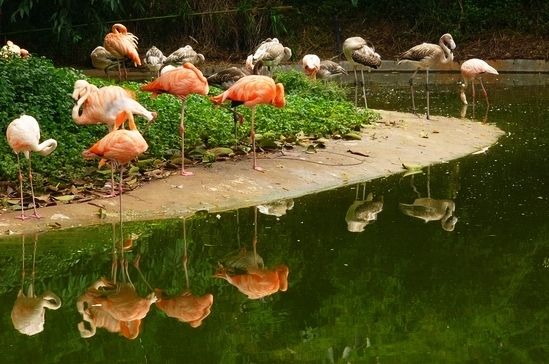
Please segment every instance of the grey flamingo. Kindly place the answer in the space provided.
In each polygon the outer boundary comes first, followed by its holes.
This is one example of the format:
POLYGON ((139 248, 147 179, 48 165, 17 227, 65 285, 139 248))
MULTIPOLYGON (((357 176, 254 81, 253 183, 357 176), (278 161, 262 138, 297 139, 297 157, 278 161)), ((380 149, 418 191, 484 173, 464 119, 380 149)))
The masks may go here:
MULTIPOLYGON (((347 60, 353 66, 355 78, 355 107, 358 103, 358 80, 356 71, 358 66, 360 65, 376 69, 381 65, 381 58, 379 54, 375 52, 375 48, 371 42, 367 41, 360 37, 351 37, 346 39, 343 45, 343 51, 347 60)), ((365 85, 363 69, 361 67, 363 97, 365 102, 365 107, 367 107, 367 102, 365 85)))
POLYGON ((411 92, 413 113, 418 116, 415 106, 413 84, 413 79, 420 69, 426 69, 426 88, 427 110, 426 118, 430 120, 429 105, 429 84, 428 80, 430 68, 452 63, 454 57, 453 52, 456 46, 455 42, 450 34, 446 33, 441 36, 438 44, 427 43, 423 43, 415 46, 403 53, 398 58, 398 64, 407 62, 411 63, 417 68, 409 80, 411 92))

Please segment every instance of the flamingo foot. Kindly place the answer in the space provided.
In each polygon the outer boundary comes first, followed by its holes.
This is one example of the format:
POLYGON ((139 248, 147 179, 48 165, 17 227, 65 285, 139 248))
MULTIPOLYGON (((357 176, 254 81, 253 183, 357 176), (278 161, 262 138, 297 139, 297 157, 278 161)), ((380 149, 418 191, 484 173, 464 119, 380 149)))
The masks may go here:
POLYGON ((31 218, 35 218, 39 219, 43 217, 44 216, 42 216, 37 212, 35 211, 34 213, 30 215, 31 218))
POLYGON ((22 214, 18 216, 15 216, 16 220, 17 219, 25 220, 30 218, 30 217, 24 214, 22 214))
POLYGON ((253 169, 260 172, 265 172, 265 168, 264 170, 263 168, 256 165, 255 166, 254 164, 253 169))
POLYGON ((193 172, 182 170, 181 173, 182 176, 193 176, 194 174, 194 172, 193 172))

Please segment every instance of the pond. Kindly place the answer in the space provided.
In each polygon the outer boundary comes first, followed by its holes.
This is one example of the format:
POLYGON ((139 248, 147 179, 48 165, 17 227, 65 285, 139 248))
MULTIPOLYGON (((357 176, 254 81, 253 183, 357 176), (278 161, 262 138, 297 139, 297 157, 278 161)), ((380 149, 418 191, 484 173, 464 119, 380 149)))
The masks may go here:
MULTIPOLYGON (((120 249, 120 226, 97 226, 0 240, 0 342, 2 363, 36 362, 219 363, 544 363, 549 362, 549 313, 548 306, 549 265, 547 152, 549 139, 548 75, 535 74, 508 74, 484 79, 492 105, 487 113, 482 93, 477 86, 476 120, 486 119, 506 132, 499 142, 483 153, 414 171, 279 203, 216 214, 199 213, 187 219, 124 223, 124 235, 133 234, 127 250, 120 249), (86 300, 88 311, 101 309, 94 302, 115 306, 114 297, 123 291, 110 288, 85 298, 88 288, 102 277, 113 278, 113 246, 118 254, 117 272, 125 271, 124 261, 129 262, 126 276, 114 273, 118 280, 132 281, 139 296, 147 297, 155 287, 177 297, 189 288, 192 296, 214 301, 208 317, 181 322, 145 299, 146 317, 127 324, 116 320, 115 334, 99 326, 93 336, 88 322, 82 339, 77 325, 84 320, 76 305, 86 300), (277 293, 253 300, 213 273, 222 274, 222 267, 239 272, 237 261, 246 265, 289 268, 287 291, 280 273, 277 293), (50 290, 63 302, 56 310, 57 299, 48 300, 43 331, 30 337, 15 330, 11 315, 25 271, 23 288, 26 294, 34 273, 34 291, 39 295, 50 290), (426 213, 439 211, 433 221, 425 222, 426 213), (132 262, 138 259, 143 278, 132 262), (420 205, 431 198, 427 210, 420 205)), ((368 104, 371 108, 406 111, 412 108, 406 74, 369 74, 368 104)), ((432 74, 431 114, 458 117, 463 112, 457 86, 458 74, 432 74)), ((416 78, 416 106, 425 106, 422 74, 416 78)), ((470 104, 464 117, 472 118, 473 108, 470 104)))

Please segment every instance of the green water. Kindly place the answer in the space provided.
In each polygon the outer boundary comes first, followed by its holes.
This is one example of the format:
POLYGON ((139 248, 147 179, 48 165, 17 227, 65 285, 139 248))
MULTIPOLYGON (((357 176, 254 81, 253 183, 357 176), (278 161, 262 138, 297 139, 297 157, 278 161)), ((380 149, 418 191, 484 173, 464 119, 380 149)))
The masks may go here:
MULTIPOLYGON (((38 236, 36 260, 36 292, 53 291, 64 301, 60 310, 47 310, 44 331, 30 338, 15 331, 9 316, 21 284, 21 238, 0 239, 0 363, 43 362, 80 363, 330 363, 330 354, 336 363, 549 363, 549 317, 547 288, 549 283, 548 184, 549 105, 546 75, 503 75, 486 83, 492 105, 486 119, 508 133, 485 153, 422 169, 423 173, 407 176, 397 175, 293 200, 294 207, 279 217, 259 213, 257 220, 257 251, 269 269, 283 263, 289 267, 289 290, 253 301, 223 280, 212 277, 219 257, 243 247, 252 250, 255 216, 253 207, 216 215, 198 214, 185 221, 190 289, 195 296, 210 292, 215 297, 211 312, 198 329, 170 318, 153 305, 142 324, 142 331, 134 341, 99 328, 93 338, 81 339, 76 325, 83 319, 76 309, 76 300, 97 278, 111 274, 112 226, 49 233, 38 236), (454 201, 457 220, 453 231, 446 231, 440 221, 427 222, 404 214, 399 206, 426 196, 454 201), (350 232, 345 215, 355 200, 362 200, 371 192, 373 201, 383 201, 383 208, 361 232, 350 232)), ((139 236, 125 256, 130 261, 140 254, 140 266, 151 286, 176 294, 187 287, 183 267, 183 220, 125 223, 123 231, 139 236)), ((368 97, 369 107, 409 111, 411 104, 408 86, 389 75, 372 77, 368 97)), ((461 109, 457 86, 451 81, 431 87, 431 113, 459 117, 461 109)), ((25 237, 26 284, 30 281, 34 237, 25 237)), ((129 272, 141 297, 151 292, 132 265, 129 272)), ((477 120, 487 115, 480 91, 475 109, 477 120)), ((425 106, 422 79, 418 77, 417 109, 425 106)), ((471 105, 466 117, 471 117, 471 105)))

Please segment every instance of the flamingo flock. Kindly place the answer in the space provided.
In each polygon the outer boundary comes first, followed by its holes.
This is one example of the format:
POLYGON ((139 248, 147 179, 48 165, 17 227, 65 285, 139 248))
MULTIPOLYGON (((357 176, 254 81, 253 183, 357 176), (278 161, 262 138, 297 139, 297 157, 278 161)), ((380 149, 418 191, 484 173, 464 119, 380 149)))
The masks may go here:
MULTIPOLYGON (((162 93, 172 94, 181 100, 181 116, 179 124, 179 132, 181 136, 181 176, 191 176, 195 173, 185 169, 185 116, 186 100, 189 94, 208 96, 212 84, 224 90, 221 94, 209 98, 213 105, 225 107, 225 103, 230 101, 235 123, 235 139, 237 122, 243 123, 244 117, 235 109, 239 104, 251 108, 252 169, 264 172, 257 164, 254 122, 255 107, 260 104, 269 104, 280 109, 286 105, 284 87, 269 76, 274 68, 292 56, 292 51, 276 38, 269 38, 260 43, 248 57, 243 68, 232 67, 224 69, 206 78, 198 66, 205 62, 204 55, 196 52, 190 45, 181 46, 166 57, 155 45, 148 49, 142 62, 138 52, 138 37, 129 31, 123 24, 116 23, 104 38, 103 45, 95 48, 91 54, 92 64, 103 71, 109 80, 109 70, 117 68, 119 81, 128 76, 126 59, 138 67, 143 63, 149 70, 153 80, 140 87, 142 91, 150 92, 153 99, 162 93), (264 65, 269 75, 261 75, 264 65)), ((76 103, 72 110, 72 118, 77 125, 106 124, 109 134, 83 153, 85 159, 101 157, 100 166, 108 162, 111 166, 111 193, 105 197, 116 197, 114 175, 115 165, 123 174, 123 166, 129 163, 147 149, 147 143, 142 136, 157 118, 157 113, 146 109, 137 100, 133 93, 119 86, 112 85, 99 88, 85 80, 77 80, 74 85, 72 96, 76 103), (142 132, 138 132, 133 115, 144 117, 148 122, 142 132), (129 120, 130 130, 124 131, 124 120, 129 120), (136 147, 137 133, 141 138, 136 147)), ((429 85, 429 69, 453 62, 456 44, 450 34, 445 34, 440 37, 438 44, 423 43, 413 47, 398 56, 398 64, 410 63, 417 68, 409 80, 413 113, 419 116, 415 104, 413 80, 421 68, 426 70, 426 118, 430 120, 429 85)), ((34 199, 30 161, 30 151, 36 151, 43 155, 53 152, 57 143, 51 139, 39 144, 40 133, 38 123, 33 117, 24 115, 11 123, 7 131, 8 142, 18 157, 20 189, 22 189, 22 177, 19 153, 23 152, 28 160, 29 176, 34 212, 30 217, 39 218, 34 199)), ((355 81, 355 106, 358 106, 358 70, 360 70, 364 106, 368 107, 363 70, 381 67, 381 57, 371 42, 360 37, 349 37, 343 44, 343 54, 353 69, 355 81)), ((322 60, 315 54, 306 54, 301 61, 304 73, 314 80, 318 79, 327 80, 348 74, 347 70, 338 63, 331 60, 322 60)), ((460 92, 463 103, 467 104, 465 93, 469 80, 472 84, 472 96, 475 101, 474 79, 478 79, 488 106, 488 97, 481 78, 482 73, 498 74, 495 69, 480 59, 471 59, 461 65, 463 81, 460 92)), ((28 53, 9 40, 0 53, 28 58, 28 53)), ((24 214, 23 195, 21 190, 22 213, 18 218, 25 219, 29 217, 24 214)), ((122 193, 122 174, 119 183, 118 194, 122 193)))

